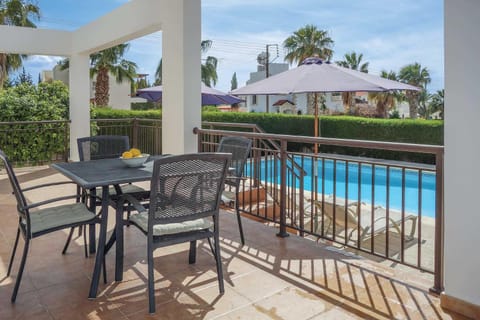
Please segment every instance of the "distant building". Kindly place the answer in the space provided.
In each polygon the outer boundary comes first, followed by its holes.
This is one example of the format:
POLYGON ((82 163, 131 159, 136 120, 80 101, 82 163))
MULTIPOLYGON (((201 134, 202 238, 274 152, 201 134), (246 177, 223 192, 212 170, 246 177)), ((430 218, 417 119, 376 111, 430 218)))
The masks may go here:
MULTIPOLYGON (((117 83, 115 77, 110 74, 109 79, 109 106, 115 109, 122 109, 129 110, 131 107, 131 85, 130 81, 124 81, 120 83, 117 83)), ((42 71, 41 76, 41 81, 43 82, 57 80, 61 81, 68 86, 69 84, 69 73, 68 69, 62 71, 58 65, 51 70, 46 70, 42 71)), ((90 78, 90 100, 93 101, 95 96, 95 90, 96 78, 90 78)))

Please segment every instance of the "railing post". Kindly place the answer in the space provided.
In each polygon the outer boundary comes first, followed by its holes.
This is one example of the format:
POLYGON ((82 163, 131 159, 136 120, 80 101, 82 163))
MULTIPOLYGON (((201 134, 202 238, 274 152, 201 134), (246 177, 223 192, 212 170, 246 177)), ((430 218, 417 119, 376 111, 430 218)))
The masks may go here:
POLYGON ((64 158, 65 162, 68 162, 69 156, 69 126, 70 122, 68 121, 67 120, 64 124, 64 158))
POLYGON ((444 245, 443 241, 444 237, 444 228, 443 224, 444 220, 444 198, 443 194, 444 190, 443 178, 444 166, 444 153, 443 150, 436 153, 436 181, 435 204, 435 236, 434 259, 434 286, 429 290, 439 295, 444 289, 444 283, 443 264, 444 256, 443 251, 444 245))
POLYGON ((138 126, 139 128, 138 120, 137 118, 133 118, 132 137, 132 146, 134 147, 138 147, 138 126))
POLYGON ((280 155, 281 165, 281 176, 280 199, 280 229, 278 234, 277 232, 277 237, 288 237, 289 235, 286 230, 286 214, 287 182, 286 176, 287 166, 287 141, 283 139, 281 141, 280 155))

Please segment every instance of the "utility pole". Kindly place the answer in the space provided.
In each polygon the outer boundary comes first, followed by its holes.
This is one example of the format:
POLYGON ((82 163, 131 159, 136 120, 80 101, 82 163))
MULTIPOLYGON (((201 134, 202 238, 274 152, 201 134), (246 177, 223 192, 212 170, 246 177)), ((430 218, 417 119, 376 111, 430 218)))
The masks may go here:
MULTIPOLYGON (((265 64, 266 78, 270 77, 269 76, 269 65, 270 61, 269 54, 269 47, 271 47, 275 46, 277 51, 276 56, 277 59, 278 55, 278 45, 276 44, 267 44, 266 47, 266 66, 265 64)), ((266 111, 268 114, 269 110, 269 95, 266 95, 266 111)))

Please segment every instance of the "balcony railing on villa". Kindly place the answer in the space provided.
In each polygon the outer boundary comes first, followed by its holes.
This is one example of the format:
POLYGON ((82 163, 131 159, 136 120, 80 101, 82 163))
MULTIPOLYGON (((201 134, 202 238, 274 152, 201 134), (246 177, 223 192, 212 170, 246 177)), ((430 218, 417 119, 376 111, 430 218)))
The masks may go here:
POLYGON ((261 221, 267 221, 279 226, 279 236, 287 236, 289 232, 314 239, 322 239, 353 252, 367 254, 434 274, 433 291, 439 292, 443 289, 442 268, 443 176, 443 146, 436 146, 293 136, 261 133, 255 125, 215 123, 203 123, 203 129, 196 129, 200 151, 215 151, 222 136, 230 135, 250 137, 255 142, 246 169, 247 178, 243 182, 239 201, 242 212, 248 216, 261 221), (288 146, 302 144, 313 149, 313 144, 431 154, 435 156, 435 165, 429 165, 318 153, 290 151, 288 146), (228 131, 237 126, 239 131, 228 131))

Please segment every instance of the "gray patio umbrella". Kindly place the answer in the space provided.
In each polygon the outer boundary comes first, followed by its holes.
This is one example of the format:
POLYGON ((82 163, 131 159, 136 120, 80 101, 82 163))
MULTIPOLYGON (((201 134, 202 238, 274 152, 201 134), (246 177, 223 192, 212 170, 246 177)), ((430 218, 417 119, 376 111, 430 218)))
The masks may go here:
MULTIPOLYGON (((245 101, 238 98, 230 95, 219 90, 209 87, 202 83, 201 89, 202 99, 202 105, 229 105, 238 103, 245 101)), ((153 102, 157 102, 161 101, 163 88, 162 86, 155 86, 153 87, 145 88, 137 90, 136 96, 141 97, 153 102)))
POLYGON ((419 91, 419 88, 400 82, 387 79, 377 76, 346 68, 324 61, 317 57, 311 57, 306 59, 297 67, 251 84, 244 87, 233 90, 229 94, 238 95, 285 95, 295 93, 315 93, 315 137, 318 137, 318 112, 317 93, 334 92, 353 92, 358 91, 373 92, 377 92, 397 90, 412 90, 419 91))

